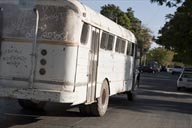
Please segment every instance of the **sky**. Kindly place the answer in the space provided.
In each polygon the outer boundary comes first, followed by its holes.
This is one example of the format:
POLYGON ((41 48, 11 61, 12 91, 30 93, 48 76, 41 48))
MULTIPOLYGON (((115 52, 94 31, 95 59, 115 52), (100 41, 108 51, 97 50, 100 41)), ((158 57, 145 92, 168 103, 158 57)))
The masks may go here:
MULTIPOLYGON (((108 4, 113 4, 120 7, 121 10, 126 11, 130 6, 134 11, 135 17, 136 17, 142 21, 142 24, 149 28, 153 33, 154 36, 158 36, 158 31, 159 31, 161 27, 163 27, 166 21, 166 17, 165 19, 166 14, 175 14, 173 13, 177 10, 176 9, 175 7, 170 8, 165 6, 166 5, 162 6, 157 5, 157 3, 151 3, 150 0, 78 0, 82 3, 86 5, 94 10, 98 12, 100 12, 101 8, 101 6, 108 4)), ((157 47, 157 45, 156 44, 152 44, 152 47, 157 47)))

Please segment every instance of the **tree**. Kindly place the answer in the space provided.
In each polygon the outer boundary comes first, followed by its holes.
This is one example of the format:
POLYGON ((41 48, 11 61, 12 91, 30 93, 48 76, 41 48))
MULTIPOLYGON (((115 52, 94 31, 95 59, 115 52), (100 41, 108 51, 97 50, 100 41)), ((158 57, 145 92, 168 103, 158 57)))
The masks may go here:
POLYGON ((191 44, 192 38, 192 10, 191 5, 192 7, 192 1, 190 0, 186 0, 181 7, 179 7, 172 18, 164 25, 159 32, 161 36, 158 37, 157 42, 159 44, 164 46, 169 49, 174 50, 177 54, 177 60, 179 60, 186 63, 192 64, 192 57, 191 59, 192 51, 192 42, 191 44))
POLYGON ((157 61, 159 64, 164 65, 170 65, 172 62, 174 56, 174 52, 161 47, 156 48, 148 51, 150 52, 147 53, 147 61, 157 61))
POLYGON ((109 5, 105 5, 101 7, 101 9, 100 13, 105 16, 112 20, 113 21, 121 25, 122 26, 123 26, 128 29, 130 28, 130 20, 127 16, 119 7, 114 5, 115 4, 107 4, 109 5))
POLYGON ((183 2, 183 0, 151 0, 152 3, 156 2, 157 3, 160 5, 166 4, 166 6, 171 7, 179 5, 178 4, 183 2))
POLYGON ((130 20, 131 22, 130 30, 134 33, 137 39, 138 45, 138 46, 140 49, 140 55, 142 56, 146 54, 146 53, 149 49, 151 44, 152 38, 152 33, 150 29, 142 25, 140 20, 134 16, 134 10, 133 12, 132 8, 128 8, 126 14, 130 20))
POLYGON ((133 31, 136 31, 141 28, 141 21, 137 18, 134 16, 134 10, 133 12, 132 8, 128 8, 126 13, 125 13, 130 20, 131 24, 131 28, 129 28, 133 31))

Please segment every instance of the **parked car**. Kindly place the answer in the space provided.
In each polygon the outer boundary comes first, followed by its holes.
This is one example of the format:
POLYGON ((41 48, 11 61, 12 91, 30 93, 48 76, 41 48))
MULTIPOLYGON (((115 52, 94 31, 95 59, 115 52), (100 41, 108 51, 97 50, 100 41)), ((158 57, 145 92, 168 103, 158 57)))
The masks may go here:
POLYGON ((154 67, 146 66, 144 66, 140 68, 141 73, 142 72, 155 73, 159 72, 158 68, 154 67))
POLYGON ((178 92, 181 88, 185 87, 186 88, 192 88, 192 68, 184 68, 184 69, 180 75, 177 81, 177 88, 178 92))
POLYGON ((169 66, 167 68, 167 72, 172 73, 172 70, 173 68, 169 66))
POLYGON ((179 74, 183 71, 183 67, 179 66, 174 66, 172 69, 172 74, 174 75, 175 74, 179 74))

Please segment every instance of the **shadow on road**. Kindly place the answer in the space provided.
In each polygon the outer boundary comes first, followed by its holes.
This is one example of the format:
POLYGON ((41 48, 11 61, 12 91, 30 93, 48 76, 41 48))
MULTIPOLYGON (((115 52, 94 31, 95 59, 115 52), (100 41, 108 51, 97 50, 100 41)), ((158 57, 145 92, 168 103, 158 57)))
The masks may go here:
MULTIPOLYGON (((192 114, 192 102, 185 102, 174 100, 176 101, 170 100, 166 100, 166 96, 164 99, 160 98, 153 98, 152 99, 153 95, 149 96, 143 95, 138 95, 136 101, 132 102, 126 101, 126 99, 125 98, 123 102, 122 100, 123 98, 116 97, 112 97, 110 100, 110 107, 120 109, 125 109, 131 111, 146 113, 157 113, 161 111, 170 112, 182 113, 187 114, 192 114)), ((158 95, 160 94, 155 94, 158 95)))
POLYGON ((176 85, 178 76, 174 76, 168 73, 164 73, 152 74, 145 74, 147 73, 141 75, 141 86, 139 86, 143 89, 151 90, 155 90, 168 91, 174 92, 178 91, 175 89, 177 89, 176 85))
POLYGON ((36 115, 25 115, 23 111, 21 109, 17 104, 15 100, 6 99, 2 98, 0 98, 0 106, 1 104, 0 109, 0 128, 6 128, 17 125, 23 125, 33 123, 39 121, 38 116, 36 115))
POLYGON ((148 112, 155 113, 161 111, 168 112, 172 112, 188 114, 192 114, 192 90, 188 89, 181 92, 176 91, 176 86, 177 76, 174 76, 168 73, 164 73, 152 74, 146 73, 141 75, 141 83, 140 87, 137 92, 137 96, 136 101, 132 102, 133 103, 126 101, 126 99, 125 98, 122 102, 123 97, 112 97, 110 100, 110 106, 114 108, 131 110, 132 111, 150 113, 148 112))
POLYGON ((7 128, 12 126, 23 125, 29 125, 37 122, 40 121, 44 120, 43 117, 53 117, 60 118, 58 117, 69 118, 67 117, 81 118, 83 117, 79 112, 77 108, 78 107, 70 107, 69 105, 53 103, 50 103, 46 106, 44 111, 35 111, 23 109, 18 105, 17 100, 8 99, 0 98, 0 128, 7 128))

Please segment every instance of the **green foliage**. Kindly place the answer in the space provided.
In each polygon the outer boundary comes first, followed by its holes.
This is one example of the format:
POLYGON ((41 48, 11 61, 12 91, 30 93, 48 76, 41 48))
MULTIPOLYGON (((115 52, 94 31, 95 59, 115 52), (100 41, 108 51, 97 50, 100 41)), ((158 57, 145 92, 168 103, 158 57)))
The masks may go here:
POLYGON ((137 18, 134 16, 134 12, 131 7, 127 9, 127 12, 122 11, 119 7, 112 4, 108 4, 101 7, 101 14, 102 14, 120 25, 132 31, 135 35, 137 39, 139 50, 140 48, 140 52, 141 56, 147 52, 150 47, 152 39, 151 33, 150 29, 146 27, 141 25, 141 21, 137 18))
POLYGON ((184 0, 151 0, 152 3, 156 2, 157 3, 160 5, 166 4, 166 6, 171 7, 176 6, 184 0))
POLYGON ((128 8, 126 14, 130 20, 131 21, 131 25, 130 29, 135 35, 137 39, 138 45, 139 49, 140 47, 140 52, 141 56, 145 54, 149 49, 151 44, 152 38, 151 34, 151 30, 148 28, 142 25, 141 26, 141 21, 137 18, 134 16, 134 10, 133 12, 132 8, 128 8))
POLYGON ((117 23, 123 26, 128 29, 130 28, 130 20, 127 16, 119 7, 114 5, 115 4, 109 4, 101 7, 101 11, 100 13, 117 23))
POLYGON ((192 57, 191 59, 192 51, 192 42, 191 44, 192 38, 192 1, 190 0, 186 0, 181 7, 178 8, 176 12, 172 18, 170 18, 170 21, 166 23, 162 29, 158 32, 162 35, 158 37, 157 42, 157 43, 166 47, 166 48, 174 50, 177 54, 176 60, 190 64, 192 64, 192 57))
POLYGON ((161 47, 156 48, 148 51, 150 52, 147 53, 147 61, 157 61, 159 64, 164 65, 170 65, 172 62, 174 54, 174 52, 161 47))

